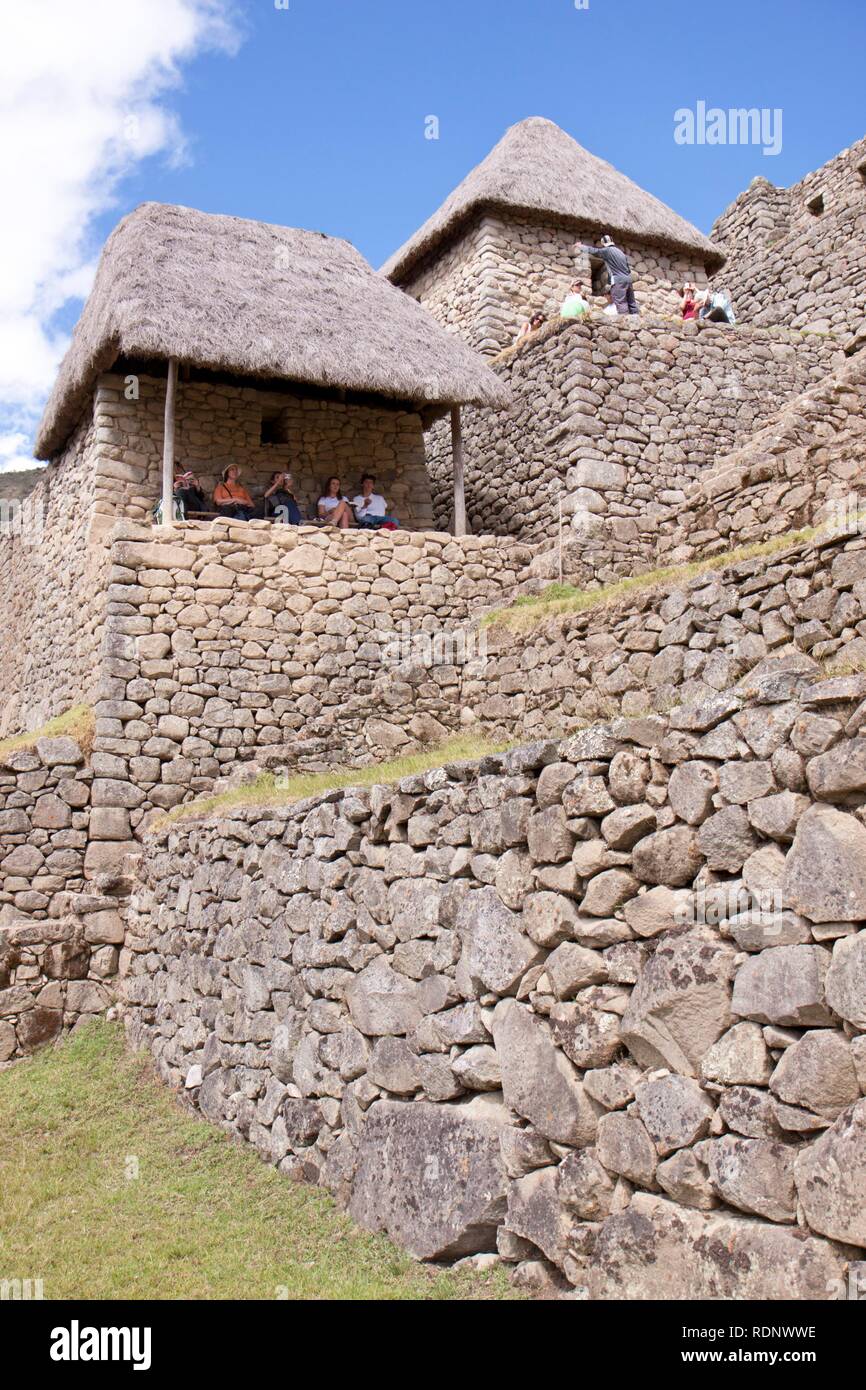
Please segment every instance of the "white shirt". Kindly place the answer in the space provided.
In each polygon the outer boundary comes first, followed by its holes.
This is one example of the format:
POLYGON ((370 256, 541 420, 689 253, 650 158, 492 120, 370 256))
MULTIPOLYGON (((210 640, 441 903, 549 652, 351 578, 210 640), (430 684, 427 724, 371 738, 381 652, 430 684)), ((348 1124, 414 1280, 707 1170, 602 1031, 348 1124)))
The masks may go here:
POLYGON ((328 511, 332 510, 338 506, 343 499, 337 497, 323 496, 320 497, 318 505, 328 511))
POLYGON ((383 495, 372 493, 369 498, 365 498, 361 493, 352 499, 352 506, 357 517, 384 517, 386 513, 386 503, 383 495))

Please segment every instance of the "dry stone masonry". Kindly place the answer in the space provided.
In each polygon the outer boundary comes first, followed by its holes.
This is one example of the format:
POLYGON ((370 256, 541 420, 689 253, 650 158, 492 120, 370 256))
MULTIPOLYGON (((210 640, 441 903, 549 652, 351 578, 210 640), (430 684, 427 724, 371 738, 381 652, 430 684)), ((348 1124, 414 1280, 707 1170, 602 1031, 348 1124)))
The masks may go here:
POLYGON ((285 1174, 328 1186, 357 1221, 387 1232, 423 1260, 492 1251, 529 1272, 546 1262, 552 1281, 594 1299, 695 1298, 825 1299, 844 1296, 847 1267, 866 1257, 866 837, 863 678, 836 682, 822 694, 784 658, 766 667, 752 701, 719 698, 661 716, 632 717, 368 790, 340 791, 287 808, 233 812, 218 820, 178 824, 148 836, 124 952, 126 1012, 132 1040, 154 1052, 162 1075, 210 1119, 250 1142, 285 1174))
POLYGON ((758 177, 715 222, 711 235, 728 255, 728 262, 713 278, 729 292, 741 317, 755 324, 787 324, 793 328, 848 335, 862 329, 866 315, 866 142, 864 138, 788 189, 778 188, 758 177))
MULTIPOLYGON (((718 460, 761 428, 780 405, 819 383, 844 361, 839 343, 820 336, 685 323, 595 317, 589 321, 564 321, 495 360, 494 365, 512 390, 514 404, 506 411, 466 409, 468 515, 474 531, 507 534, 529 541, 549 541, 557 532, 559 499, 580 556, 589 551, 595 567, 625 572, 640 552, 639 539, 665 512, 686 502, 686 489, 718 460)), ((450 522, 450 438, 440 423, 429 432, 428 452, 439 525, 450 522)))
POLYGON ((126 885, 120 874, 101 871, 103 847, 130 837, 127 813, 108 810, 99 805, 98 757, 91 766, 86 749, 75 738, 41 738, 31 747, 0 755, 0 1065, 55 1039, 79 1021, 104 1012, 114 1002, 114 984, 124 932, 121 910, 126 885))

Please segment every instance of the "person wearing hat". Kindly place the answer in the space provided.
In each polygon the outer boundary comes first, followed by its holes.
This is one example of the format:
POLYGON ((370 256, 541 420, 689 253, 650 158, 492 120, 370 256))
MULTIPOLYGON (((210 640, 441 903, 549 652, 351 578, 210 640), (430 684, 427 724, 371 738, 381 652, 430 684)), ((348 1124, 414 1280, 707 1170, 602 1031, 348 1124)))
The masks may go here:
POLYGON ((639 311, 635 297, 629 260, 624 251, 615 245, 611 236, 606 234, 601 239, 600 247, 584 245, 580 248, 592 257, 599 259, 605 264, 610 280, 610 293, 618 314, 638 315, 639 311))
POLYGON ((222 471, 222 480, 216 487, 213 500, 217 512, 234 519, 249 520, 255 515, 255 506, 252 498, 246 488, 239 482, 240 468, 236 465, 229 465, 222 471))
POLYGON ((697 291, 696 286, 692 283, 687 283, 682 286, 681 309, 681 316, 684 321, 697 319, 699 306, 697 291))

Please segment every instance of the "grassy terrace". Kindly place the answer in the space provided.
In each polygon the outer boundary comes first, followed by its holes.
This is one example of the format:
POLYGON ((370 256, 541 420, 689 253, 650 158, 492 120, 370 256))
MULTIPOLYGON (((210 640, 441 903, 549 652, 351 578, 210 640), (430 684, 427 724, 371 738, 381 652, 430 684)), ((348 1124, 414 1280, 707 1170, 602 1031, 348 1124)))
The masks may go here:
POLYGON ((359 1231, 322 1190, 291 1182, 214 1126, 186 1114, 154 1076, 147 1061, 125 1051, 120 1026, 101 1022, 88 1025, 63 1043, 0 1072, 0 1224, 4 1279, 42 1278, 46 1299, 269 1299, 435 1300, 516 1298, 503 1272, 444 1271, 417 1264, 384 1238, 359 1231))
POLYGON ((301 773, 287 778, 267 772, 249 783, 224 792, 179 805, 156 822, 159 828, 180 820, 207 816, 215 811, 224 812, 251 806, 263 807, 285 805, 332 790, 351 787, 366 787, 397 782, 404 777, 466 760, 476 760, 503 750, 510 744, 463 736, 434 747, 391 760, 360 767, 338 767, 323 773, 301 773))
POLYGON ((583 589, 567 584, 552 583, 537 594, 518 597, 511 605, 490 611, 481 620, 481 626, 519 631, 530 630, 553 618, 612 606, 633 594, 676 586, 705 573, 718 570, 755 557, 769 556, 807 543, 822 535, 823 527, 812 527, 784 533, 766 542, 754 543, 680 565, 655 569, 592 589, 583 589))
POLYGON ((77 740, 87 752, 92 744, 94 729, 94 718, 92 709, 87 704, 80 704, 71 708, 36 730, 16 735, 0 741, 0 757, 18 750, 32 748, 39 739, 52 737, 69 736, 77 740))

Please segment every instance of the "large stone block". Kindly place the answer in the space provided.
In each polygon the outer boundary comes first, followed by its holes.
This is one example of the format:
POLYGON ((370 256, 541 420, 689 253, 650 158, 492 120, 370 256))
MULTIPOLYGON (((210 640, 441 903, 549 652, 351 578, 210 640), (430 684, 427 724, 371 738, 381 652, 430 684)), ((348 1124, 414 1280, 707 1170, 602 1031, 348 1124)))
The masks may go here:
POLYGON ((366 1113, 360 1139, 358 1163, 349 1203, 349 1215, 367 1230, 384 1231, 419 1259, 450 1259, 496 1248, 496 1230, 506 1212, 506 1177, 500 1151, 499 1135, 507 1117, 497 1118, 495 1105, 479 1113, 468 1106, 422 1102, 376 1101, 366 1113))
POLYGON ((555 1044, 549 1024, 523 1005, 511 1000, 504 1000, 496 1007, 493 1017, 493 1037, 501 1069, 503 1093, 507 1104, 519 1114, 533 1123, 538 1131, 553 1141, 576 1145, 589 1144, 594 1137, 599 1109, 586 1093, 575 1067, 555 1044))
POLYGON ((678 938, 663 940, 642 972, 622 1020, 621 1038, 638 1062, 647 1067, 663 1066, 687 1076, 697 1077, 704 1055, 732 1022, 730 989, 734 952, 708 934, 697 931, 678 938))
POLYGON ((788 1225, 777 1225, 720 1212, 706 1214, 649 1194, 636 1194, 627 1209, 605 1220, 595 1246, 588 1282, 589 1298, 614 1301, 649 1300, 822 1300, 832 1298, 844 1271, 844 1259, 827 1241, 809 1236, 788 1225))

